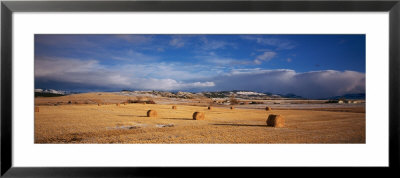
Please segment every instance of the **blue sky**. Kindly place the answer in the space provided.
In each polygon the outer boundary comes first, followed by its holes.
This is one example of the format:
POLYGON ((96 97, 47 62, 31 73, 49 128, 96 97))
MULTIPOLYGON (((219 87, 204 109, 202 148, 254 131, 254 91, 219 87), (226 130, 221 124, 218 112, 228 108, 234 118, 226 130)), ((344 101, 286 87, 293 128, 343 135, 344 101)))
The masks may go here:
POLYGON ((311 98, 326 97, 352 93, 365 93, 365 35, 44 35, 35 35, 35 88, 46 88, 79 91, 114 91, 122 89, 184 91, 254 90, 260 92, 270 92, 283 94, 292 93, 311 98))

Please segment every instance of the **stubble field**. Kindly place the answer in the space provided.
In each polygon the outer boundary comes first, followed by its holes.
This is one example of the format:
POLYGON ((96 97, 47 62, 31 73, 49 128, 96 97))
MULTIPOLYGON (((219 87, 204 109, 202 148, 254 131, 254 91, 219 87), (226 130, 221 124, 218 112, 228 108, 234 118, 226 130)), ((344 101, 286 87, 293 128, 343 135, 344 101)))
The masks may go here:
POLYGON ((267 105, 252 108, 239 106, 233 110, 226 106, 215 106, 209 111, 205 105, 167 104, 162 104, 162 98, 154 104, 133 103, 116 105, 116 103, 126 100, 125 96, 106 93, 94 93, 47 98, 35 98, 35 105, 39 108, 39 112, 35 112, 35 143, 168 143, 187 143, 191 144, 206 143, 329 143, 365 143, 365 105, 354 107, 345 107, 304 109, 294 108, 272 107, 272 111, 267 111, 259 108, 267 105), (265 125, 269 114, 279 114, 285 118, 285 128, 276 128, 265 125), (197 111, 205 112, 206 120, 192 120, 192 114, 197 111), (146 114, 149 109, 157 111, 158 117, 147 117, 146 114), (91 102, 81 103, 88 100, 94 101, 98 100, 107 101, 107 104, 98 105, 91 102), (65 102, 73 100, 70 104, 51 105, 46 103, 55 102, 65 102), (177 106, 177 109, 172 109, 172 106, 177 106))

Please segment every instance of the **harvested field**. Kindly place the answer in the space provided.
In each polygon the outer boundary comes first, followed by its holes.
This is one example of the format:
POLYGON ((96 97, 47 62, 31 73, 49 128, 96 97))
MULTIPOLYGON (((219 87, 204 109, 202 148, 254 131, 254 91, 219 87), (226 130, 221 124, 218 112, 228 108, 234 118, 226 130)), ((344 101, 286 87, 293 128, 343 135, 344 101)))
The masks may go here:
MULTIPOLYGON (((46 105, 40 103, 46 103, 49 98, 36 98, 35 102, 40 105, 40 112, 35 112, 35 143, 190 143, 311 143, 365 143, 365 112, 361 112, 363 106, 355 112, 342 112, 343 108, 338 110, 333 109, 324 111, 308 109, 304 110, 294 109, 281 109, 272 107, 272 111, 265 112, 266 104, 260 109, 239 108, 231 111, 230 106, 218 106, 209 111, 207 106, 193 106, 177 104, 151 104, 133 103, 119 106, 109 105, 85 104, 46 105), (266 121, 269 114, 282 115, 285 119, 285 128, 276 128, 267 126, 266 121), (206 120, 192 120, 193 112, 204 112, 207 118, 206 120), (157 110, 157 117, 153 118, 147 117, 147 110, 157 110), (177 106, 180 110, 171 110, 172 106, 177 106)), ((106 94, 99 95, 96 93, 91 96, 107 96, 103 101, 109 101, 121 102, 127 97, 113 96, 106 94)), ((50 98, 55 101, 63 100, 67 101, 73 97, 83 100, 78 96, 69 96, 50 98)), ((94 100, 89 97, 86 99, 94 100)))

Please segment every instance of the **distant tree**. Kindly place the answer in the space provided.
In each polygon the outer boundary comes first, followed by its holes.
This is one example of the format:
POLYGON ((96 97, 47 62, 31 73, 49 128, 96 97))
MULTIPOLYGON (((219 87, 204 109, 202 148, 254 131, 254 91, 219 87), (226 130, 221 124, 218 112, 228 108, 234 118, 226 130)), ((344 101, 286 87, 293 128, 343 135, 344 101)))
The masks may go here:
POLYGON ((53 97, 66 96, 62 94, 51 93, 47 93, 35 92, 35 97, 53 97))
POLYGON ((234 94, 232 94, 230 98, 230 103, 231 105, 235 105, 239 104, 239 101, 236 99, 234 94))

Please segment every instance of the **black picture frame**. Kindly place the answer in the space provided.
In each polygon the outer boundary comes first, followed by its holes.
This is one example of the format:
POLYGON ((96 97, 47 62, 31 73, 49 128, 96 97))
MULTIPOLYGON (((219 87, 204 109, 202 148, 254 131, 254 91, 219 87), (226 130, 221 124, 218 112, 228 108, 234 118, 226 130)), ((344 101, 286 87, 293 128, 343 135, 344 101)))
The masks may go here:
MULTIPOLYGON (((349 171, 360 171, 367 172, 372 170, 387 171, 392 171, 399 168, 399 127, 399 112, 400 90, 399 86, 400 66, 400 0, 392 0, 386 1, 382 0, 346 1, 319 0, 287 1, 265 0, 263 1, 1 1, 1 8, 1 176, 8 177, 116 177, 171 176, 177 176, 185 172, 188 176, 215 174, 210 172, 234 174, 241 172, 245 168, 204 168, 173 168, 159 167, 155 168, 129 167, 93 167, 57 168, 53 167, 39 168, 21 168, 12 166, 12 42, 12 22, 13 12, 107 12, 150 11, 171 12, 200 11, 204 12, 221 11, 231 12, 240 11, 275 11, 312 12, 318 11, 347 12, 389 12, 389 109, 389 163, 389 167, 365 168, 354 167, 345 169, 349 171)), ((269 174, 276 172, 280 175, 287 174, 293 171, 279 170, 283 168, 259 167, 257 168, 246 168, 246 172, 252 174, 269 174), (274 171, 269 169, 278 169, 274 171)), ((309 174, 311 168, 300 169, 294 168, 287 169, 296 169, 297 173, 309 174)), ((341 175, 340 172, 328 170, 330 175, 341 175)), ((320 169, 330 169, 328 168, 316 168, 320 169)))

